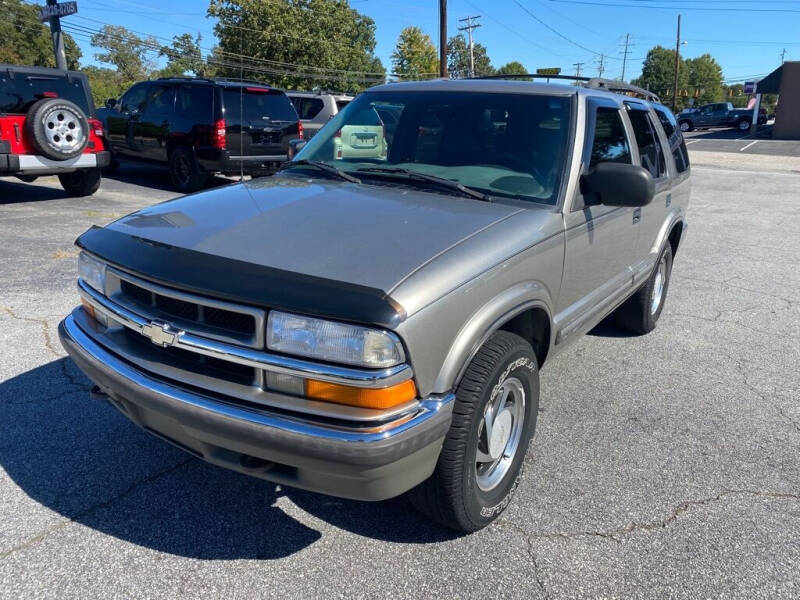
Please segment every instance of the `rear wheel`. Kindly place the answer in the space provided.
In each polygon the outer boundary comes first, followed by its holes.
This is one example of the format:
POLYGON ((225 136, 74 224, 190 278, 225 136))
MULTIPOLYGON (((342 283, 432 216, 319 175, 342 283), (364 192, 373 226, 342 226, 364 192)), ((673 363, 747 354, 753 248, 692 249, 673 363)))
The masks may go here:
POLYGON ((202 171, 191 149, 180 147, 174 149, 170 155, 169 162, 169 170, 170 178, 174 187, 180 192, 187 193, 201 189, 206 183, 207 177, 206 173, 202 171))
POLYGON ((492 335, 471 362, 457 390, 452 422, 433 475, 408 493, 412 504, 421 512, 433 520, 455 530, 469 532, 483 528, 499 516, 509 504, 520 478, 527 447, 535 429, 539 397, 539 383, 537 361, 530 345, 522 338, 512 333, 501 331, 492 335))
POLYGON ((743 119, 738 122, 737 126, 739 130, 740 131, 744 132, 749 130, 751 126, 751 121, 748 119, 743 119))
POLYGON ((617 323, 624 328, 639 334, 645 334, 650 332, 654 329, 662 311, 668 290, 673 258, 671 246, 667 244, 661 254, 654 270, 650 277, 642 287, 622 305, 617 310, 615 314, 617 323))
POLYGON ((683 120, 679 122, 679 127, 682 132, 686 132, 694 130, 693 129, 693 127, 690 121, 683 120))
POLYGON ((59 175, 59 180, 62 186, 67 193, 73 196, 86 196, 94 194, 99 188, 101 181, 101 168, 93 168, 91 169, 84 169, 69 173, 64 173, 59 175))

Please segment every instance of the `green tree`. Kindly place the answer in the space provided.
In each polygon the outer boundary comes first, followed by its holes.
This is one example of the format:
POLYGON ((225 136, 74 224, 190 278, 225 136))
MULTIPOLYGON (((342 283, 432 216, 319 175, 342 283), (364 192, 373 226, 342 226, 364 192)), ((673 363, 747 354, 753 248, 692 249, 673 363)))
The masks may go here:
MULTIPOLYGON (((664 102, 670 104, 673 91, 675 63, 675 50, 665 48, 661 46, 655 46, 649 50, 643 64, 642 73, 640 77, 632 81, 633 84, 649 90, 659 95, 664 102)), ((682 90, 687 90, 689 79, 687 63, 682 58, 679 70, 678 85, 679 96, 678 109, 683 108, 686 103, 685 99, 681 94, 682 90)))
POLYGON ((355 92, 385 80, 385 70, 375 54, 375 21, 351 8, 347 0, 211 0, 207 16, 218 19, 215 30, 220 46, 208 60, 222 75, 238 77, 241 70, 246 78, 262 80, 286 88, 318 88, 355 92))
MULTIPOLYGON (((49 27, 41 23, 38 16, 38 6, 26 3, 21 0, 3 0, 3 17, 0 21, 0 63, 37 66, 55 67, 55 60, 49 27)), ((74 39, 66 32, 63 36, 68 68, 77 70, 82 54, 74 39)))
POLYGON ((124 82, 133 82, 148 78, 155 71, 155 62, 150 57, 151 53, 156 53, 161 49, 156 40, 151 35, 144 39, 122 26, 106 25, 97 33, 92 35, 91 40, 92 45, 104 51, 95 54, 95 60, 114 65, 124 82))
POLYGON ((701 104, 723 101, 723 76, 721 67, 710 54, 704 54, 696 58, 689 59, 685 61, 688 71, 688 84, 690 88, 690 92, 696 99, 696 103, 701 104))
POLYGON ((208 64, 204 61, 200 45, 202 37, 199 33, 195 39, 188 32, 173 37, 172 46, 162 46, 159 52, 159 56, 167 57, 167 65, 159 71, 161 76, 184 75, 189 74, 201 76, 211 75, 208 64))
MULTIPOLYGON (((450 78, 455 79, 465 78, 470 76, 470 65, 469 46, 465 36, 462 33, 449 39, 447 45, 448 69, 450 78)), ((474 43, 473 48, 474 72, 475 76, 482 76, 494 74, 495 70, 492 66, 487 53, 486 47, 478 43, 474 43)))
POLYGON ((96 106, 103 106, 106 100, 110 98, 118 99, 129 86, 133 82, 124 80, 117 70, 91 65, 83 68, 82 71, 88 78, 94 100, 96 106))
MULTIPOLYGON (((511 61, 497 69, 495 75, 521 75, 529 73, 529 72, 519 61, 511 61)), ((514 78, 521 81, 531 81, 531 78, 514 78)))
POLYGON ((436 48, 428 35, 423 32, 419 27, 409 26, 402 30, 398 38, 395 50, 392 55, 394 74, 401 79, 426 79, 436 76, 439 71, 439 64, 436 48))

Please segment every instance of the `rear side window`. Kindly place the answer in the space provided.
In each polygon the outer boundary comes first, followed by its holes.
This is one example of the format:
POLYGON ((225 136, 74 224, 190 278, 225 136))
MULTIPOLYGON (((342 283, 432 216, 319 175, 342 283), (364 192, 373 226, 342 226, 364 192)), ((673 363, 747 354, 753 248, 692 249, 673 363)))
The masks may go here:
POLYGON ((195 123, 206 123, 210 122, 212 118, 213 100, 213 88, 209 86, 197 85, 186 85, 179 87, 176 102, 176 113, 182 117, 195 123))
POLYGON ((674 115, 666 109, 659 106, 654 106, 655 111, 667 136, 676 167, 679 173, 685 172, 689 166, 689 160, 685 142, 681 133, 674 115))
POLYGON ((225 87, 223 93, 225 112, 225 119, 227 123, 242 123, 242 121, 254 123, 260 123, 268 121, 298 121, 298 116, 290 100, 283 92, 276 90, 261 91, 268 88, 254 88, 225 87))
POLYGON ((659 142, 648 111, 631 108, 628 113, 633 129, 640 156, 641 166, 648 170, 654 178, 658 178, 666 174, 666 167, 662 149, 659 142))
POLYGON ((85 114, 92 116, 82 81, 79 77, 71 77, 69 81, 66 77, 39 75, 27 75, 23 73, 16 73, 8 77, 0 77, 0 113, 21 114, 27 113, 30 108, 35 102, 48 97, 56 97, 71 101, 80 107, 85 114))
POLYGON ((589 166, 593 167, 599 162, 609 162, 632 163, 630 149, 621 118, 618 109, 599 107, 597 112, 589 166))
POLYGON ((307 120, 313 119, 319 114, 323 107, 323 101, 319 98, 293 97, 291 100, 297 112, 300 119, 307 120))
POLYGON ((337 111, 340 111, 346 106, 350 103, 350 100, 338 100, 336 101, 337 111))

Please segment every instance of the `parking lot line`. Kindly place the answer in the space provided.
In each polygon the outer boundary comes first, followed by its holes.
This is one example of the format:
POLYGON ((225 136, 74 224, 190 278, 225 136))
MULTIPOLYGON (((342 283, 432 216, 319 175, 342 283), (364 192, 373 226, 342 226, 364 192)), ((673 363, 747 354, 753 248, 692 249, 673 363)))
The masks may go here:
POLYGON ((740 152, 752 146, 757 143, 758 143, 758 140, 756 140, 739 149, 740 152))
POLYGON ((691 145, 689 144, 695 143, 701 140, 690 140, 692 141, 688 141, 687 140, 686 145, 691 145))

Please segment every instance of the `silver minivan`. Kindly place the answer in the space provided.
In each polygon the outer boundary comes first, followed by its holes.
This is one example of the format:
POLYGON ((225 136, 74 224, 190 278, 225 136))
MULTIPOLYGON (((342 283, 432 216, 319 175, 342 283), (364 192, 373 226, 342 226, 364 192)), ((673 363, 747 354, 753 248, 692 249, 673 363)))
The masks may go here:
POLYGON ((286 91, 297 112, 303 125, 305 137, 311 139, 320 129, 352 100, 352 96, 341 94, 334 94, 323 92, 286 91))

